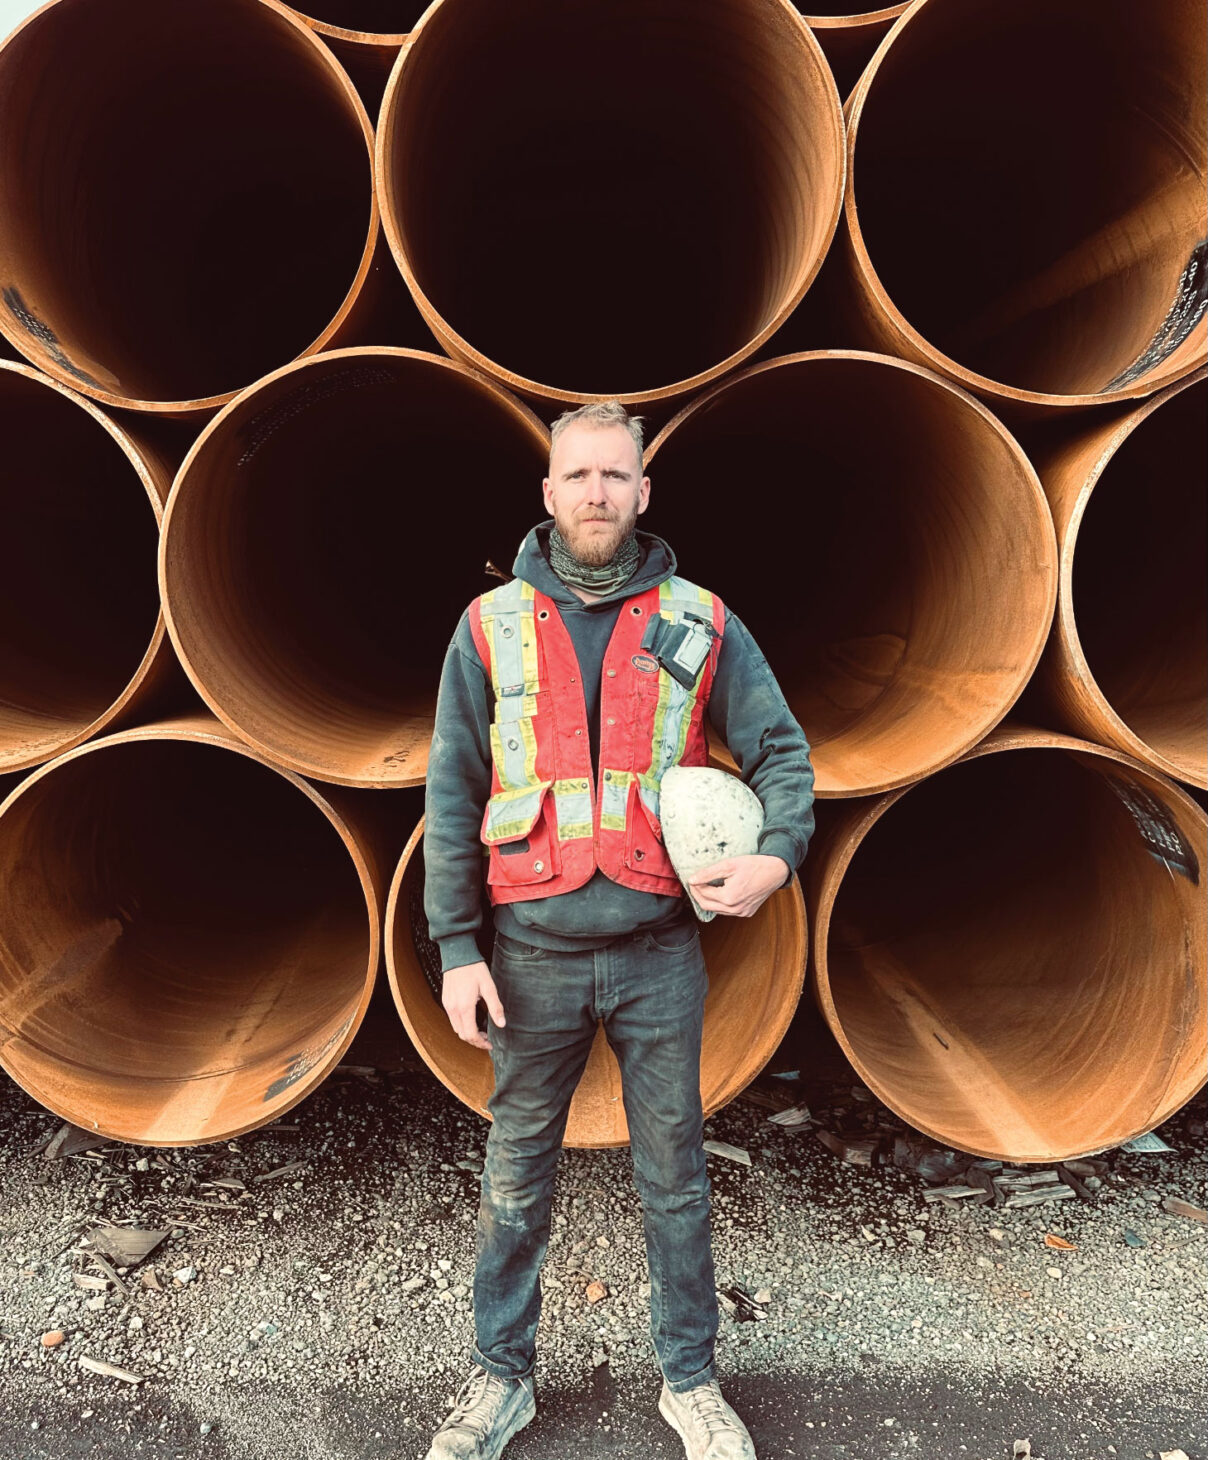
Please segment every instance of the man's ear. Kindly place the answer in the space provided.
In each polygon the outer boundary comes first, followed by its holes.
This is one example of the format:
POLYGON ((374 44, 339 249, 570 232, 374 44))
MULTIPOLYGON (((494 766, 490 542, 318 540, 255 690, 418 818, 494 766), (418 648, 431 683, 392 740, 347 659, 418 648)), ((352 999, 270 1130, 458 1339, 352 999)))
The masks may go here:
POLYGON ((548 477, 543 480, 543 497, 545 508, 552 516, 554 508, 552 487, 550 479, 548 477))
POLYGON ((649 477, 643 477, 640 484, 638 505, 637 510, 639 514, 643 513, 647 508, 649 499, 651 483, 649 477))

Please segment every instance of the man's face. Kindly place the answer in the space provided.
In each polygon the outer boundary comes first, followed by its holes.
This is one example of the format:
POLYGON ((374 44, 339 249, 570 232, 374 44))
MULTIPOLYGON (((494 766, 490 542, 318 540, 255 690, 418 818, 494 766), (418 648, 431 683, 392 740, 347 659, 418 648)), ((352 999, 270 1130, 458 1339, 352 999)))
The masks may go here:
POLYGON ((564 429, 556 442, 548 475, 543 484, 545 506, 574 556, 584 564, 595 566, 607 564, 634 530, 637 516, 646 510, 651 481, 643 476, 636 444, 624 425, 594 426, 579 422, 564 429))

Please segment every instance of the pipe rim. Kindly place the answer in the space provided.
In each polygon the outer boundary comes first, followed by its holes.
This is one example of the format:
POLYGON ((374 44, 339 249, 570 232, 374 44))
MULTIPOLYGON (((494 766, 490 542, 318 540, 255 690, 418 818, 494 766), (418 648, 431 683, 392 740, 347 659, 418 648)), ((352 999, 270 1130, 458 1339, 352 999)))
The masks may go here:
POLYGON ((817 787, 817 799, 850 799, 907 789, 920 779, 958 762, 983 741, 1007 716, 1034 675, 1048 642, 1059 597, 1058 544, 1049 503, 1034 465, 1007 427, 985 404, 950 379, 919 363, 878 352, 852 349, 817 349, 797 352, 755 364, 724 379, 693 398, 662 427, 644 453, 643 463, 648 468, 659 449, 676 428, 707 408, 730 387, 782 366, 830 360, 881 364, 918 377, 956 397, 998 436, 1020 466, 1047 547, 1045 607, 1035 626, 1026 662, 1014 693, 992 720, 963 736, 957 745, 921 772, 908 771, 867 786, 843 790, 817 787))
MULTIPOLYGON (((387 81, 377 127, 374 154, 374 175, 381 225, 396 264, 426 324, 449 354, 496 380, 510 390, 545 401, 576 405, 601 399, 601 393, 548 385, 518 374, 480 352, 448 324, 416 280, 395 219, 394 162, 398 97, 413 48, 441 7, 442 0, 431 5, 404 41, 387 81)), ((674 383, 646 390, 609 394, 624 405, 652 403, 683 395, 717 380, 749 358, 780 328, 812 287, 834 244, 846 192, 849 161, 841 99, 830 66, 809 25, 789 0, 769 0, 794 21, 803 45, 820 72, 834 105, 829 111, 837 186, 823 234, 825 242, 797 290, 752 340, 717 364, 674 383)))
POLYGON ((834 16, 802 14, 802 18, 813 29, 854 29, 894 21, 908 9, 913 0, 898 0, 898 2, 882 8, 834 16))
MULTIPOLYGON (((874 1094, 909 1126, 942 1145, 951 1146, 950 1134, 919 1120, 915 1113, 904 1115, 895 1096, 854 1047, 839 1016, 832 992, 827 951, 833 909, 851 864, 873 826, 905 795, 927 784, 928 777, 885 794, 865 806, 846 828, 842 846, 828 863, 814 903, 811 943, 812 985, 825 1021, 857 1074, 874 1094)), ((1095 755, 1134 770, 1139 769, 1163 784, 1163 789, 1199 817, 1205 814, 1183 788, 1120 750, 1067 734, 1015 724, 999 728, 958 762, 965 763, 1000 752, 1066 750, 1095 755)), ((1116 1147, 1166 1121, 1208 1084, 1208 1068, 1194 1090, 1137 1129, 1131 1128, 1109 1147, 1096 1146, 1057 1157, 1041 1156, 1015 1157, 974 1144, 959 1148, 984 1159, 1005 1159, 1016 1165, 1078 1158, 1116 1147)))
POLYGON ((297 775, 314 777, 328 783, 357 789, 396 790, 423 786, 426 774, 409 773, 396 780, 384 781, 331 772, 328 768, 317 768, 301 758, 273 748, 243 728, 212 693, 197 672, 184 644, 173 611, 173 595, 169 592, 167 559, 174 511, 183 494, 190 469, 210 439, 224 429, 227 422, 261 390, 294 373, 323 366, 337 360, 386 357, 411 360, 470 379, 488 389, 499 404, 547 450, 549 429, 525 403, 509 393, 499 382, 455 360, 408 347, 386 346, 355 346, 322 352, 292 361, 244 388, 205 426, 191 446, 176 475, 164 509, 157 555, 157 579, 165 628, 177 658, 189 680, 209 710, 240 741, 278 768, 297 775))
MULTIPOLYGON (((104 729, 127 707, 150 677, 157 662, 169 658, 165 617, 161 600, 152 634, 140 663, 120 693, 106 709, 86 726, 66 736, 47 753, 0 762, 0 773, 22 772, 64 755, 104 729)), ((157 533, 162 529, 167 483, 157 480, 132 438, 90 399, 26 362, 0 359, 0 369, 22 376, 57 393, 83 410, 104 429, 121 450, 142 484, 155 517, 157 533)))
POLYGON ((302 22, 318 34, 335 40, 363 46, 370 49, 396 49, 406 42, 410 32, 395 33, 366 31, 341 26, 332 22, 322 20, 305 12, 297 4, 291 7, 302 22))
MULTIPOLYGON (((406 1001, 402 995, 394 951, 399 902, 411 859, 423 837, 426 818, 421 817, 400 857, 392 877, 386 904, 383 937, 387 975, 393 1001, 411 1044, 427 1067, 460 1103, 488 1121, 493 1119, 485 1104, 480 1106, 467 1099, 466 1092, 455 1085, 429 1051, 414 1025, 406 1001)), ((780 1027, 774 1029, 775 1039, 769 1041, 766 1054, 750 1072, 738 1070, 713 1091, 703 1107, 705 1120, 732 1101, 761 1073, 787 1032, 804 988, 808 969, 811 940, 810 913, 799 878, 795 873, 789 886, 794 896, 794 909, 800 916, 801 957, 791 982, 787 981, 780 1003, 784 1012, 780 1027)), ((618 1149, 627 1145, 629 1140, 591 1141, 566 1138, 563 1143, 566 1148, 589 1149, 618 1149)))
MULTIPOLYGON (((357 270, 334 316, 316 338, 295 358, 301 361, 322 350, 347 320, 359 298, 369 274, 381 226, 377 192, 374 182, 374 129, 363 102, 350 77, 304 19, 281 0, 253 0, 260 5, 281 15, 305 40, 339 84, 359 124, 366 146, 370 171, 368 232, 357 270)), ((152 414, 175 416, 199 415, 224 407, 248 387, 242 386, 210 396, 174 401, 147 400, 117 395, 100 386, 86 385, 49 358, 31 362, 59 383, 82 392, 104 405, 152 414)), ((25 29, 65 0, 47 0, 19 24, 0 43, 0 56, 25 29)), ((6 323, 4 312, 0 310, 0 333, 29 361, 21 339, 6 323)))
POLYGON ((936 347, 908 321, 888 294, 871 259, 859 221, 855 165, 859 126, 867 94, 891 46, 904 28, 935 0, 911 0, 881 41, 843 107, 847 125, 847 167, 843 209, 852 258, 865 290, 893 329, 932 366, 969 389, 1009 405, 1074 409, 1110 404, 1142 398, 1176 383, 1203 365, 1204 348, 1195 359, 1152 373, 1116 390, 1093 394, 1054 394, 1015 387, 970 370, 936 347))
MULTIPOLYGON (((316 1064, 290 1088, 279 1104, 275 1104, 265 1120, 247 1122, 207 1142, 186 1144, 214 1144, 259 1129, 287 1112, 316 1090, 333 1070, 356 1035, 366 1013, 375 984, 382 943, 381 899, 371 861, 340 811, 310 782, 266 757, 247 744, 208 724, 208 717, 198 715, 174 718, 114 733, 75 748, 36 769, 0 801, 0 820, 25 792, 69 762, 101 750, 125 744, 168 741, 197 744, 234 752, 288 781, 319 809, 349 854, 365 901, 368 937, 367 973, 355 1007, 338 1039, 316 1064)), ((81 1112, 64 1109, 29 1090, 9 1069, 5 1053, 6 1042, 0 1042, 0 1066, 44 1107, 68 1122, 75 1122, 81 1112)), ((179 1149, 181 1141, 112 1135, 107 1138, 121 1143, 179 1149)), ((94 1121, 93 1128, 107 1135, 94 1121)))
POLYGON ((1078 631, 1073 598, 1073 576, 1079 533, 1097 485, 1124 442, 1161 406, 1189 388, 1208 380, 1208 367, 1165 388, 1116 423, 1066 512, 1055 513, 1060 557, 1059 598, 1055 623, 1061 652, 1077 679, 1085 686, 1102 721, 1097 732, 1115 748, 1175 781, 1188 781, 1203 790, 1208 790, 1208 770, 1188 775, 1186 767, 1178 765, 1135 733, 1110 702, 1099 684, 1086 657, 1078 631))

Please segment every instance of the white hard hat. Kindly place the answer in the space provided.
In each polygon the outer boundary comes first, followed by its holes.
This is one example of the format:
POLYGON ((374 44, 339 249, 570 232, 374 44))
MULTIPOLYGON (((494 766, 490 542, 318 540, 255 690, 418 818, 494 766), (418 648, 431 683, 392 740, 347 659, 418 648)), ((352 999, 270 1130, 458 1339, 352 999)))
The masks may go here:
POLYGON ((659 811, 665 848, 700 920, 711 921, 717 914, 700 908, 688 887, 689 878, 701 870, 725 858, 756 853, 764 821, 764 809, 755 793, 733 774, 714 768, 674 766, 662 776, 659 811))

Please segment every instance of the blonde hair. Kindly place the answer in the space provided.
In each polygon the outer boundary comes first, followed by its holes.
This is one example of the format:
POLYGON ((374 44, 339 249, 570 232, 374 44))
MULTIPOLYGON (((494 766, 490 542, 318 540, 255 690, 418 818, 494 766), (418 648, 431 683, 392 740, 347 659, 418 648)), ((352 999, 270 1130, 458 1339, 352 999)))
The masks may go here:
POLYGON ((570 425, 583 424, 596 428, 601 428, 619 425, 627 430, 634 442, 640 471, 644 449, 642 417, 630 415, 622 404, 613 398, 588 403, 574 410, 565 412, 552 423, 550 430, 551 460, 554 447, 561 433, 570 425))

